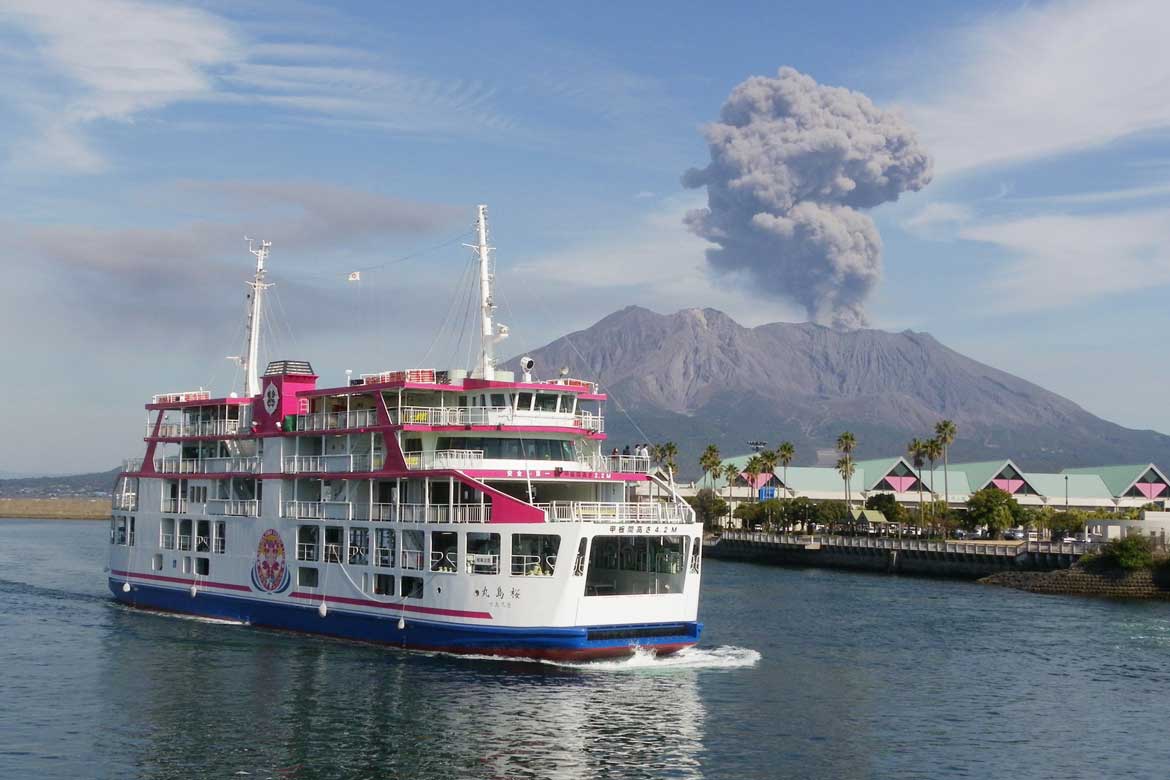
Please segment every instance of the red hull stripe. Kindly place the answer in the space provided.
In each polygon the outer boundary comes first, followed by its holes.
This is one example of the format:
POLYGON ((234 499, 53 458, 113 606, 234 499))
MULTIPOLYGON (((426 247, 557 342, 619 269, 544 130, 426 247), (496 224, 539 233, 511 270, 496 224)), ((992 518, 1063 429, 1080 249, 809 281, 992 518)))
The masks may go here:
MULTIPOLYGON (((425 607, 407 604, 388 603, 363 599, 333 596, 325 596, 324 601, 328 603, 337 603, 358 606, 373 607, 394 610, 446 616, 491 620, 491 613, 425 607)), ((293 598, 309 600, 319 603, 322 599, 322 595, 300 592, 294 592, 289 595, 293 598)))
POLYGON ((253 592, 250 587, 227 583, 222 583, 211 581, 199 581, 191 579, 165 576, 161 575, 126 572, 128 571, 111 570, 112 574, 117 576, 189 585, 196 585, 200 587, 210 587, 245 592, 253 592))

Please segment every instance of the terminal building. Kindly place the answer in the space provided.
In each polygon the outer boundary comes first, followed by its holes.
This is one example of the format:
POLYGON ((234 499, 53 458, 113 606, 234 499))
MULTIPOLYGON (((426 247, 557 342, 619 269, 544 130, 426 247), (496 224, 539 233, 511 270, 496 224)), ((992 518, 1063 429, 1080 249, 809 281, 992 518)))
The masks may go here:
POLYGON ((992 486, 1011 494, 1021 506, 1052 509, 1115 510, 1144 507, 1152 503, 1160 509, 1170 509, 1170 482, 1163 471, 1153 463, 1070 468, 1055 473, 1025 471, 1010 460, 952 463, 945 469, 940 465, 918 471, 903 457, 854 461, 854 472, 848 484, 834 466, 791 466, 754 476, 744 470, 751 454, 723 460, 742 470, 729 488, 725 478, 705 478, 693 484, 686 493, 709 486, 734 504, 760 498, 807 498, 814 501, 848 501, 857 506, 876 493, 891 493, 899 503, 916 506, 920 502, 949 500, 951 507, 962 507, 973 493, 992 486))

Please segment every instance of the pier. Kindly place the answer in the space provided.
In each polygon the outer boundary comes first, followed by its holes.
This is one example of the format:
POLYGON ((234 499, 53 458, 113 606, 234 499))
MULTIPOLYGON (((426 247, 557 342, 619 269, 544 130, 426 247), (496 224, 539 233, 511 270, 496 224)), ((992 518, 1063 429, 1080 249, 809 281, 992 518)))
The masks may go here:
POLYGON ((706 557, 771 564, 840 568, 899 574, 937 576, 974 579, 1005 571, 1048 571, 1070 568, 1082 555, 1097 548, 1097 543, 1073 542, 946 541, 857 536, 836 536, 730 531, 705 548, 706 557))

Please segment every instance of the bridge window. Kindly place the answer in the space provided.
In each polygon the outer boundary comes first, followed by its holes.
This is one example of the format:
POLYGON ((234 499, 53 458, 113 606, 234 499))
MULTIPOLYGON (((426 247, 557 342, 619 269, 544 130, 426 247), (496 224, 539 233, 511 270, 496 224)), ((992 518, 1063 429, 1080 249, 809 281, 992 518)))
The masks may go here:
POLYGON ((558 394, 537 393, 535 400, 535 406, 536 410, 546 412, 557 412, 558 394))

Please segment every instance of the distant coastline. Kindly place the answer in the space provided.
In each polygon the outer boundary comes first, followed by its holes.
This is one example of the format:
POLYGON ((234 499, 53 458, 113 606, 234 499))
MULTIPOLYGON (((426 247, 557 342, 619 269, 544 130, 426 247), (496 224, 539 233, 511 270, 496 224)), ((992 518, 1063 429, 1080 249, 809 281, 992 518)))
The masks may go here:
POLYGON ((110 499, 103 498, 0 498, 0 519, 63 519, 86 520, 106 520, 110 515, 110 499))

